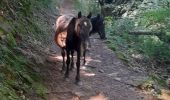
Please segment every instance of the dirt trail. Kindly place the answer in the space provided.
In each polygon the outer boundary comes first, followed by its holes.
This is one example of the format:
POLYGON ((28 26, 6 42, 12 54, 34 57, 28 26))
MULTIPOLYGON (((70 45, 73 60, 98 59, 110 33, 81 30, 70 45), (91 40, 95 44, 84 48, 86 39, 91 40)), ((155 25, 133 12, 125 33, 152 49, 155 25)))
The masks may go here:
MULTIPOLYGON (((141 73, 133 71, 123 64, 109 48, 108 50, 108 48, 104 42, 100 40, 98 35, 97 34, 91 37, 92 47, 90 50, 87 55, 87 65, 83 66, 81 66, 81 79, 83 84, 82 86, 78 86, 74 84, 75 78, 75 69, 74 71, 70 73, 70 76, 69 81, 64 81, 63 78, 64 75, 60 73, 61 67, 62 67, 60 50, 54 43, 52 46, 51 51, 56 51, 55 54, 51 54, 51 56, 49 56, 49 60, 54 63, 49 65, 46 69, 43 69, 44 76, 47 77, 44 81, 48 88, 47 99, 48 100, 152 100, 148 98, 141 92, 136 90, 135 86, 138 82, 144 78, 145 78, 145 75, 141 73)), ((75 14, 75 11, 73 7, 73 0, 63 0, 60 7, 60 14, 75 14)))
POLYGON ((60 13, 61 15, 66 14, 71 14, 75 15, 76 14, 76 10, 74 10, 74 7, 73 2, 75 1, 71 0, 62 0, 61 4, 59 10, 60 8, 60 13))

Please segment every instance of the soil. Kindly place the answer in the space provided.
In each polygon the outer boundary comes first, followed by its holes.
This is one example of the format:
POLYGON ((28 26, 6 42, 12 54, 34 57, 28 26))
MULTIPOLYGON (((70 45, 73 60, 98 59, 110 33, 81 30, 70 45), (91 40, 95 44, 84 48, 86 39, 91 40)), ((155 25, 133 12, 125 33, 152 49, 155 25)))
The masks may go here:
MULTIPOLYGON (((105 41, 100 40, 98 34, 96 34, 90 37, 91 41, 91 45, 92 45, 87 54, 87 59, 86 57, 87 62, 85 66, 81 65, 81 80, 83 84, 79 86, 75 84, 76 68, 70 73, 70 75, 69 80, 66 81, 63 79, 64 75, 60 72, 62 65, 62 58, 60 52, 61 52, 59 47, 54 43, 51 46, 51 50, 50 48, 51 53, 48 58, 48 63, 45 68, 41 70, 41 72, 45 78, 44 82, 48 89, 47 94, 47 100, 151 100, 151 98, 138 89, 137 88, 140 82, 146 78, 145 73, 138 72, 133 70, 127 66, 120 60, 116 57, 115 53, 107 47, 105 41)), ((60 7, 60 14, 71 14, 75 15, 74 5, 73 4, 73 0, 63 0, 60 7)), ((75 60, 76 58, 76 53, 75 55, 75 60)))

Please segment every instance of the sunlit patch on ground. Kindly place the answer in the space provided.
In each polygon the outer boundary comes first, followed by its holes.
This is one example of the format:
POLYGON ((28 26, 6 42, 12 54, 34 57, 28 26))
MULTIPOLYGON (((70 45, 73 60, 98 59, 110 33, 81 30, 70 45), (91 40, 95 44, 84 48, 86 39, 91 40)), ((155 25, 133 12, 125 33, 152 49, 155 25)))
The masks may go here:
POLYGON ((62 56, 56 55, 51 55, 53 56, 48 56, 47 61, 52 62, 62 62, 62 58, 63 60, 62 56))
POLYGON ((97 75, 94 73, 83 71, 80 72, 85 76, 87 76, 91 77, 97 75))
MULTIPOLYGON (((59 62, 57 61, 62 62, 63 61, 63 57, 60 55, 52 55, 48 57, 47 60, 51 62, 59 62)), ((101 60, 92 59, 91 57, 86 57, 86 64, 84 65, 88 65, 90 62, 94 62, 101 63, 101 60)), ((74 56, 74 62, 76 62, 76 56, 74 56)), ((83 56, 81 59, 81 62, 83 62, 83 56)), ((65 61, 67 59, 65 56, 65 61)))
MULTIPOLYGON (((89 97, 90 98, 86 100, 110 100, 102 93, 98 93, 97 95, 89 97)), ((74 96, 73 96, 71 100, 83 100, 81 96, 76 95, 74 96)))
MULTIPOLYGON (((95 62, 99 63, 102 61, 93 59, 90 57, 86 57, 86 65, 85 66, 81 65, 81 71, 82 75, 90 77, 97 75, 95 73, 91 72, 91 70, 88 66, 91 62, 95 62)), ((63 60, 62 56, 58 55, 52 55, 50 56, 46 59, 50 62, 62 62, 63 60)), ((76 59, 76 56, 74 56, 74 63, 76 59)), ((83 62, 83 59, 81 59, 81 62, 83 62)), ((66 61, 66 58, 65 59, 66 61)))
POLYGON ((108 99, 103 93, 99 93, 98 95, 90 97, 90 99, 88 100, 108 100, 108 99))
POLYGON ((93 59, 90 57, 86 57, 86 64, 87 66, 90 62, 94 62, 101 63, 101 61, 99 60, 93 59))
POLYGON ((161 90, 161 95, 157 97, 161 100, 170 100, 170 90, 161 90))
POLYGON ((81 98, 76 96, 75 96, 70 100, 81 100, 81 98))
POLYGON ((132 54, 132 57, 138 59, 142 59, 144 57, 140 54, 132 54))

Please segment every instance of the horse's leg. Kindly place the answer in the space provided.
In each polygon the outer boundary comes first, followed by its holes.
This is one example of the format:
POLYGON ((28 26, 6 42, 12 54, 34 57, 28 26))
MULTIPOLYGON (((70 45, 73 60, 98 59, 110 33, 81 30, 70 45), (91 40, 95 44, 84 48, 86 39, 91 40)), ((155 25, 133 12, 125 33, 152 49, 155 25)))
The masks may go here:
POLYGON ((71 50, 71 65, 70 70, 73 70, 74 66, 74 56, 73 58, 74 54, 74 50, 71 50))
POLYGON ((85 65, 86 61, 86 56, 85 58, 86 54, 86 51, 87 47, 86 43, 83 43, 83 57, 84 57, 83 61, 83 65, 85 65))
POLYGON ((81 54, 80 47, 77 51, 77 62, 76 63, 77 69, 76 82, 77 85, 81 85, 80 78, 80 58, 81 54))
POLYGON ((84 57, 83 62, 84 60, 83 65, 85 65, 86 61, 86 56, 85 58, 86 54, 86 50, 84 50, 83 55, 84 57))
POLYGON ((64 72, 65 68, 65 50, 63 49, 62 48, 61 53, 63 60, 63 64, 61 72, 64 72))
POLYGON ((88 39, 88 49, 91 48, 91 42, 89 36, 88 39))
POLYGON ((68 78, 69 76, 69 70, 70 58, 70 50, 67 50, 66 54, 67 52, 67 58, 66 62, 67 66, 65 74, 65 78, 68 78))

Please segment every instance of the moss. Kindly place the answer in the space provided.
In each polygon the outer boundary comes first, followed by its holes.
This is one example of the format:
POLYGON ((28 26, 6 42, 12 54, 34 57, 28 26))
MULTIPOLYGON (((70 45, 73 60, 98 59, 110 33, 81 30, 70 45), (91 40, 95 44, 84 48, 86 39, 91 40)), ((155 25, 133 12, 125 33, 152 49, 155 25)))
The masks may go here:
POLYGON ((160 22, 166 23, 166 17, 167 19, 170 15, 169 9, 170 10, 169 8, 159 8, 161 9, 154 10, 150 10, 143 13, 142 16, 143 16, 142 25, 146 25, 146 26, 157 23, 162 23, 160 22))
POLYGON ((129 61, 125 54, 121 52, 116 52, 117 57, 122 60, 126 62, 127 64, 129 61))
MULTIPOLYGON (((0 58, 2 62, 0 63, 4 65, 2 67, 1 65, 0 71, 1 69, 0 76, 2 83, 3 83, 7 84, 4 86, 7 90, 3 91, 1 91, 0 92, 0 94, 4 96, 4 98, 13 97, 13 94, 15 94, 14 98, 15 97, 19 98, 16 94, 17 91, 22 91, 20 90, 27 92, 32 88, 36 91, 37 91, 37 94, 43 98, 44 98, 44 94, 46 90, 44 86, 39 82, 41 82, 39 78, 40 78, 38 74, 34 74, 35 72, 29 68, 28 67, 27 63, 29 62, 21 56, 15 53, 8 48, 4 46, 0 45, 1 46, 0 51, 1 51, 0 53, 3 53, 2 57, 0 58), (3 92, 7 91, 11 89, 13 90, 10 92, 9 93, 11 94, 4 94, 3 92), (36 85, 40 85, 41 86, 36 86, 36 85)), ((5 89, 0 87, 0 90, 2 89, 2 90, 5 89)), ((12 100, 16 100, 14 99, 12 98, 12 100)), ((8 100, 10 100, 9 98, 8 100)))
POLYGON ((22 45, 27 46, 31 42, 33 46, 34 41, 40 41, 43 45, 48 45, 49 39, 49 34, 51 34, 50 27, 49 29, 49 24, 46 22, 49 20, 46 15, 46 11, 51 11, 51 9, 56 10, 56 4, 60 2, 60 0, 13 0, 15 1, 7 0, 2 0, 2 2, 0 2, 0 9, 4 12, 4 16, 0 16, 0 37, 5 35, 5 39, 0 39, 0 93, 0 99, 5 100, 20 100, 21 96, 20 91, 24 91, 24 93, 30 93, 30 91, 35 91, 37 95, 38 95, 43 98, 45 98, 46 89, 44 85, 42 85, 42 77, 38 73, 34 71, 31 67, 36 67, 38 66, 34 64, 30 64, 31 62, 25 57, 21 54, 17 53, 15 49, 22 45), (22 39, 21 43, 16 42, 16 34, 21 35, 22 39))
POLYGON ((116 46, 114 44, 110 43, 109 42, 108 46, 111 50, 116 51, 116 46))
POLYGON ((155 75, 151 75, 151 79, 159 84, 160 86, 165 87, 166 85, 166 81, 162 78, 155 75))
POLYGON ((38 95, 44 99, 45 99, 45 95, 47 92, 47 88, 45 88, 42 84, 38 83, 35 83, 32 85, 38 95))
POLYGON ((13 48, 17 45, 14 37, 12 33, 8 33, 10 34, 7 34, 6 38, 7 36, 7 43, 9 46, 9 47, 13 48))
POLYGON ((21 100, 17 95, 12 88, 8 87, 9 86, 1 83, 0 84, 0 94, 1 100, 21 100))

